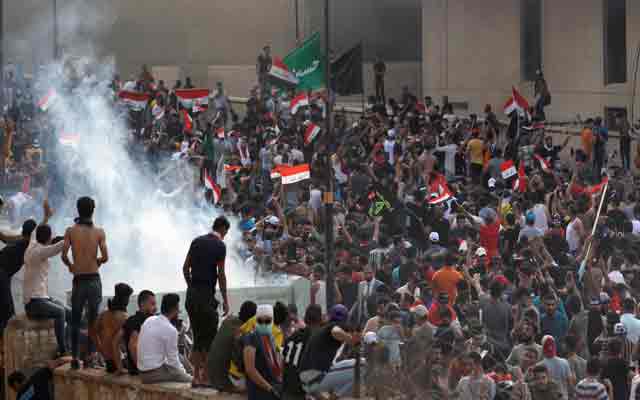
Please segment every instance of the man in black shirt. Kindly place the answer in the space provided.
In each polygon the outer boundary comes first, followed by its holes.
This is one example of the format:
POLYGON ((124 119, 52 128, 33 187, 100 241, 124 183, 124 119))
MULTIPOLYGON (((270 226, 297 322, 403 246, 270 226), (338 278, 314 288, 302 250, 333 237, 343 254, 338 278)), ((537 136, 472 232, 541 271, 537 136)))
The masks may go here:
POLYGON ((312 335, 320 326, 322 322, 322 308, 318 305, 311 305, 307 307, 304 319, 305 327, 296 331, 284 342, 283 351, 284 368, 283 381, 283 386, 284 396, 287 400, 304 399, 305 395, 299 375, 300 373, 300 364, 308 342, 312 335))
POLYGON ((0 333, 4 330, 10 318, 15 314, 14 305, 11 289, 11 279, 22 267, 24 263, 24 255, 29 245, 31 234, 36 229, 37 224, 34 220, 30 219, 23 223, 21 236, 16 240, 8 243, 0 252, 0 333))
POLYGON ((354 380, 355 359, 351 359, 333 363, 339 348, 345 343, 356 345, 360 340, 360 335, 356 333, 349 334, 344 327, 348 317, 348 309, 339 303, 330 310, 330 322, 315 332, 309 340, 300 367, 300 378, 304 391, 311 395, 328 392, 334 392, 337 397, 342 397, 351 392, 354 380))
POLYGON ((384 62, 378 57, 374 65, 375 85, 376 96, 377 100, 382 101, 382 103, 386 103, 385 96, 384 79, 386 71, 386 66, 384 62))
POLYGON ((219 284, 223 300, 223 309, 225 316, 229 310, 226 286, 226 277, 224 269, 226 254, 226 247, 223 240, 230 227, 230 223, 226 218, 221 216, 214 221, 212 232, 194 239, 191 245, 183 266, 184 277, 188 287, 185 306, 188 313, 194 336, 192 363, 194 367, 193 387, 208 387, 208 373, 206 369, 206 356, 217 331, 219 318, 217 308, 219 303, 215 298, 216 285, 219 284))
POLYGON ((138 295, 137 301, 139 308, 135 315, 128 318, 122 328, 123 334, 123 339, 126 346, 127 356, 127 367, 130 375, 138 375, 137 363, 138 349, 138 338, 142 325, 147 318, 157 313, 157 306, 155 294, 148 290, 143 290, 138 295))

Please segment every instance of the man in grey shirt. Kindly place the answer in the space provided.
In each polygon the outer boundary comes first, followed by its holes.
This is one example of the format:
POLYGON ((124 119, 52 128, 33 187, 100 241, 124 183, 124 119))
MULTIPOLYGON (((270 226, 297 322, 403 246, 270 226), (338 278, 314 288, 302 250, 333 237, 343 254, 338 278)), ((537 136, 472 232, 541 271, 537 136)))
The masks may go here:
POLYGON ((527 211, 525 218, 526 227, 521 229, 518 238, 519 243, 525 236, 529 241, 535 238, 540 237, 544 235, 542 231, 534 226, 536 220, 535 215, 533 211, 527 211))

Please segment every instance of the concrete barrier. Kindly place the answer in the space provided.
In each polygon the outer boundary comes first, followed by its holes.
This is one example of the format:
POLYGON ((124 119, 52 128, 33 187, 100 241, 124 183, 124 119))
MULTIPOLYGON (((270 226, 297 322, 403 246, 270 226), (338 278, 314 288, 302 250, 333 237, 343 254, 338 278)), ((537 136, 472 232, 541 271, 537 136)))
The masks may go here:
POLYGON ((73 371, 67 365, 54 370, 54 395, 56 399, 63 400, 206 400, 238 400, 245 399, 247 395, 237 395, 219 392, 212 389, 192 389, 190 384, 180 383, 142 384, 140 378, 126 375, 118 376, 107 374, 104 370, 90 369, 73 371))
MULTIPOLYGON (((9 321, 3 333, 3 356, 4 378, 4 387, 8 388, 7 381, 7 377, 12 373, 17 370, 23 371, 28 375, 36 368, 46 365, 46 361, 51 360, 55 355, 57 347, 53 326, 53 320, 34 321, 29 319, 23 314, 9 321)), ((10 394, 10 390, 5 390, 5 400, 14 399, 10 394)))

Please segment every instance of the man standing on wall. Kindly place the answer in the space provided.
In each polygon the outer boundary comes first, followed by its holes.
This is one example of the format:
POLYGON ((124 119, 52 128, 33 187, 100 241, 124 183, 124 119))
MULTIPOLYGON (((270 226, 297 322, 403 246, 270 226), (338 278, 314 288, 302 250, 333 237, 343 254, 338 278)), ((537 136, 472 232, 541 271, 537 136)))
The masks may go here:
POLYGON ((374 68, 375 85, 376 97, 378 101, 382 101, 382 103, 386 103, 385 94, 385 88, 384 81, 386 70, 386 65, 379 56, 377 57, 373 68, 374 68))
POLYGON ((262 53, 258 55, 256 68, 258 80, 260 87, 261 91, 260 95, 262 98, 269 93, 267 86, 267 77, 272 65, 271 49, 269 45, 265 45, 263 49, 262 53))
POLYGON ((88 367, 95 359, 96 354, 95 341, 95 322, 97 318, 100 304, 102 300, 102 289, 99 268, 109 260, 106 242, 106 236, 104 230, 95 226, 92 219, 95 208, 94 200, 89 197, 81 197, 77 202, 77 209, 79 217, 75 219, 75 225, 66 229, 62 254, 62 260, 74 277, 73 282, 71 300, 72 309, 71 314, 71 334, 72 356, 71 369, 79 369, 80 364, 78 360, 80 328, 84 308, 87 307, 87 318, 89 326, 89 339, 88 352, 84 367, 88 367), (73 262, 68 258, 70 249, 72 253, 73 262), (98 249, 101 254, 98 258, 98 249))
POLYGON ((209 387, 206 359, 211 344, 217 333, 219 318, 217 308, 219 303, 215 298, 216 285, 219 284, 223 300, 223 307, 224 315, 228 314, 229 308, 226 286, 226 277, 224 267, 226 255, 226 247, 223 240, 230 228, 230 222, 222 216, 215 219, 211 232, 193 240, 185 260, 183 268, 184 277, 188 287, 185 304, 193 331, 194 338, 192 362, 194 368, 192 387, 209 387))

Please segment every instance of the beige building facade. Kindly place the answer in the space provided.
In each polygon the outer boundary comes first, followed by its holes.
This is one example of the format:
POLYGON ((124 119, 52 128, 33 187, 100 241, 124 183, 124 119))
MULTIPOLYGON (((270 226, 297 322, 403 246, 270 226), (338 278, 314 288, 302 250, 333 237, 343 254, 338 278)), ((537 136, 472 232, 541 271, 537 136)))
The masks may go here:
MULTIPOLYGON (((453 103, 468 103, 468 112, 481 112, 487 102, 500 111, 514 84, 533 103, 533 83, 523 78, 522 65, 523 4, 530 0, 423 0, 422 80, 423 94, 432 96, 438 102, 444 95, 453 103)), ((608 34, 606 18, 609 0, 541 0, 541 27, 540 31, 541 63, 552 94, 552 104, 547 109, 547 119, 562 121, 575 120, 578 113, 582 118, 604 114, 607 107, 625 108, 631 113, 637 48, 640 43, 640 2, 632 0, 617 2, 624 10, 625 17, 626 53, 626 78, 623 83, 605 84, 605 73, 607 58, 606 34, 608 34)), ((640 113, 639 100, 635 99, 634 115, 637 120, 640 113)))

